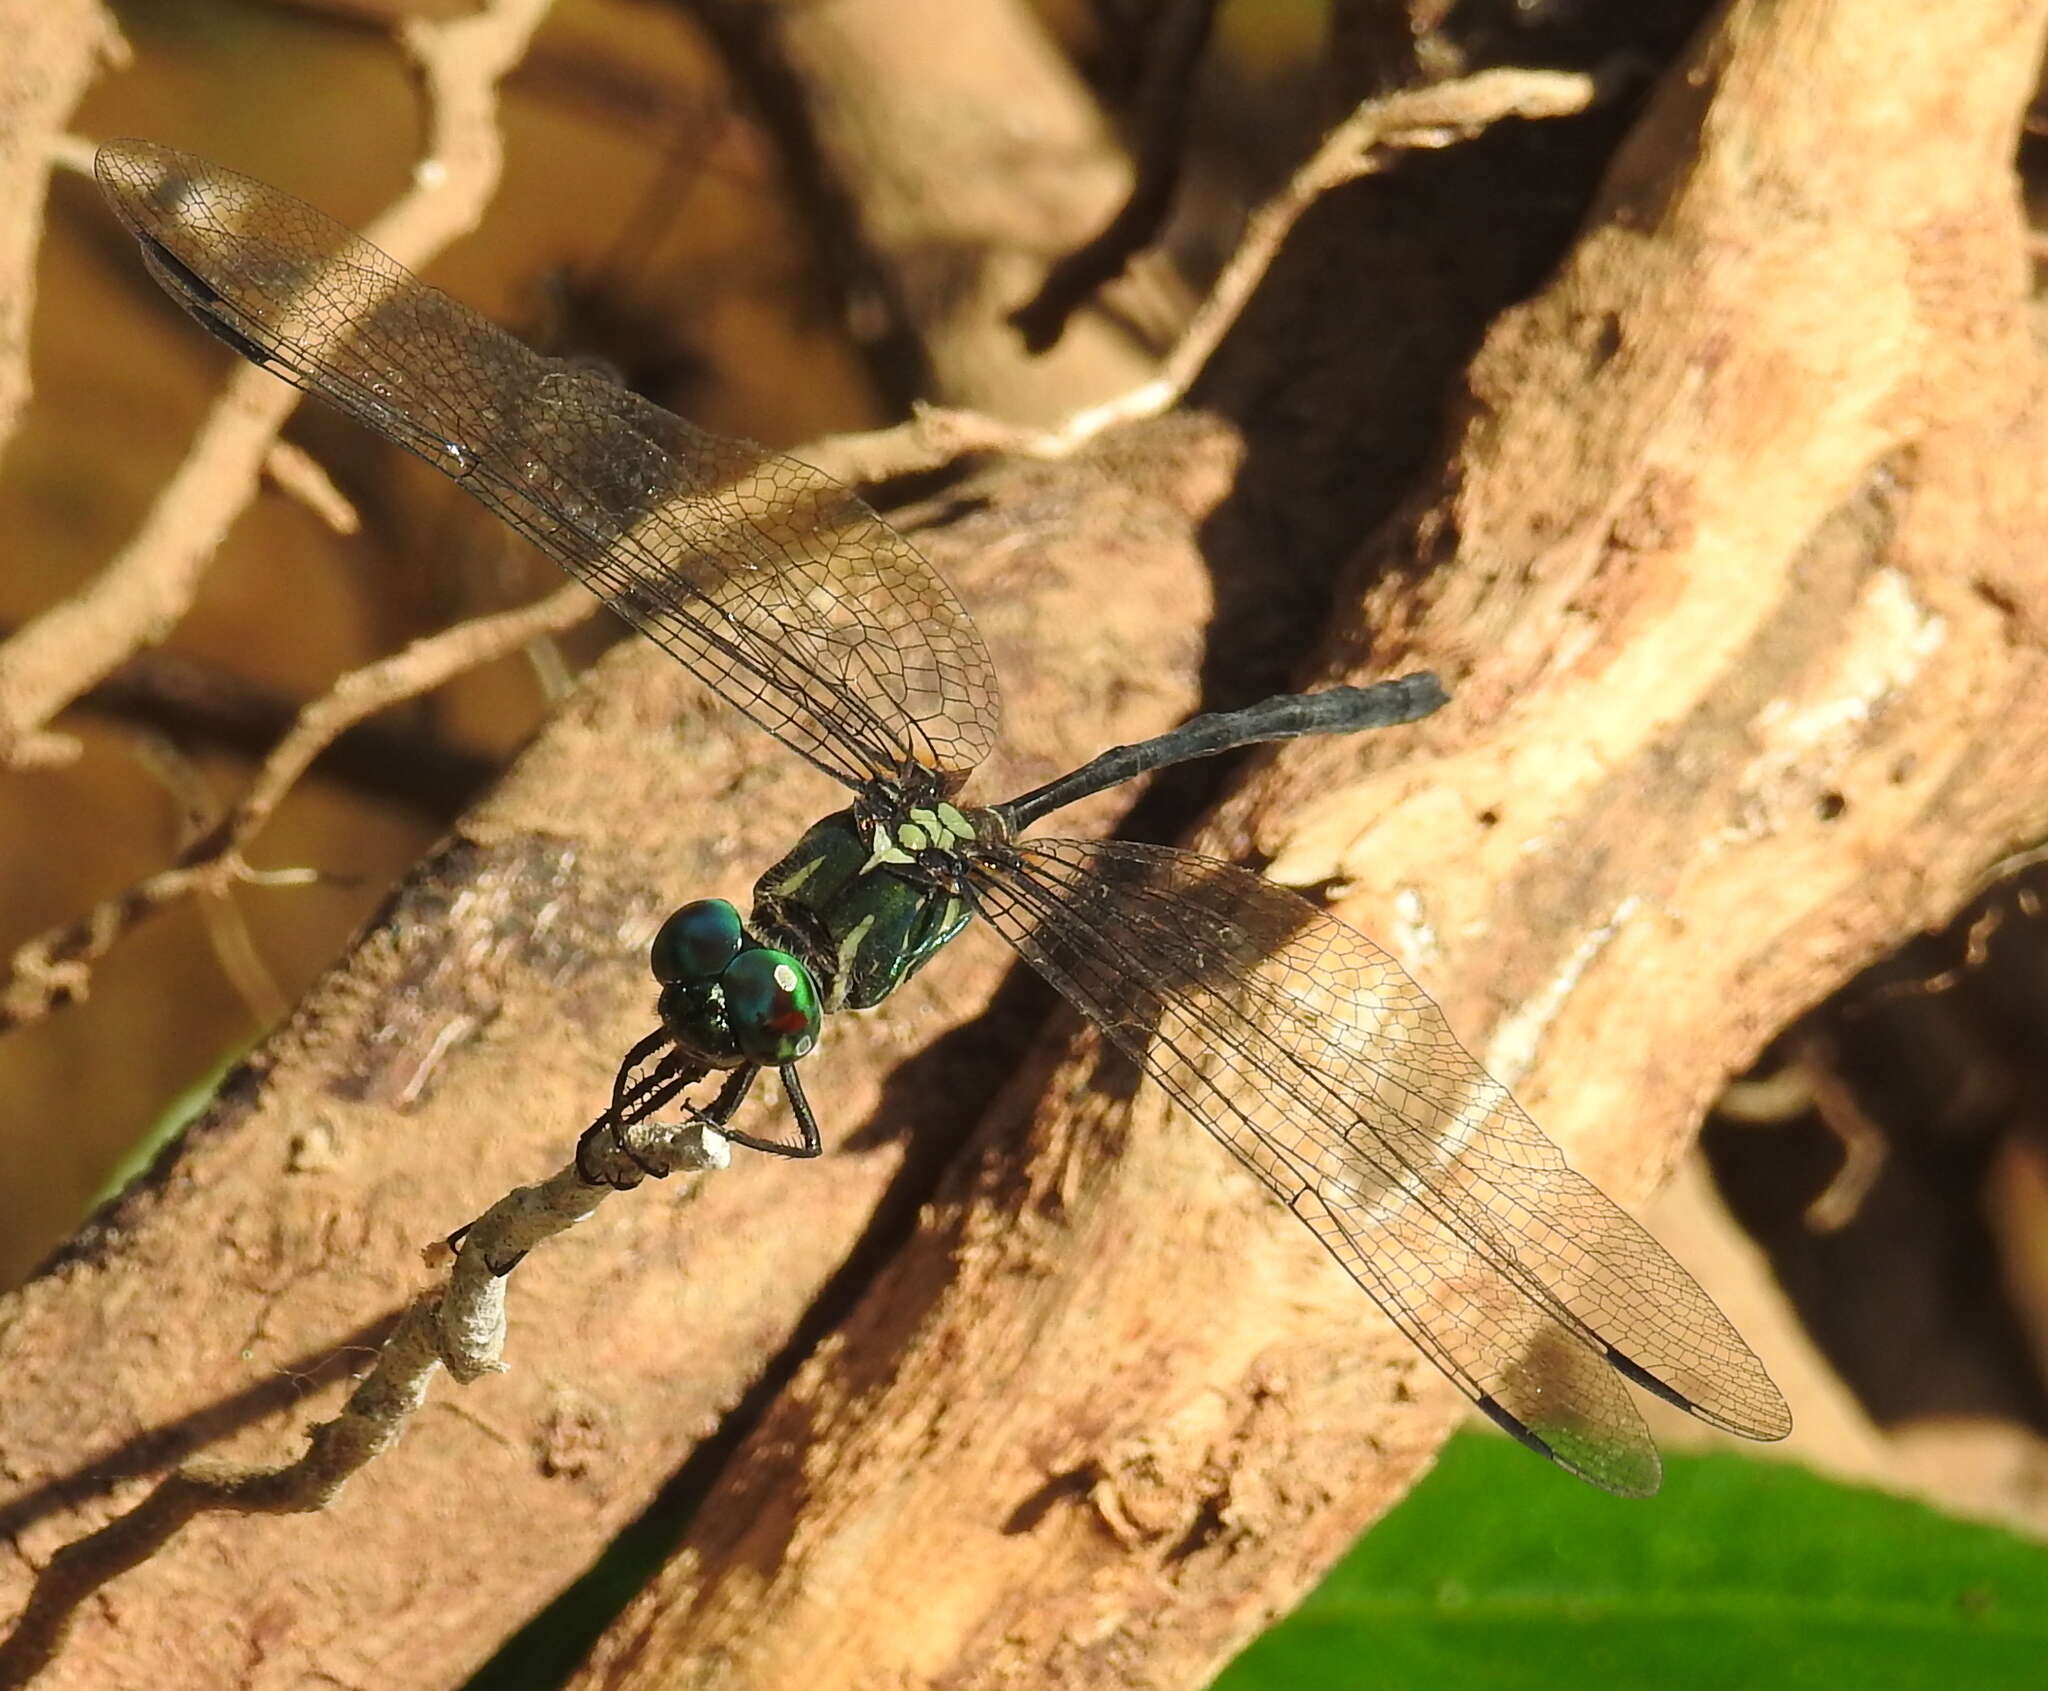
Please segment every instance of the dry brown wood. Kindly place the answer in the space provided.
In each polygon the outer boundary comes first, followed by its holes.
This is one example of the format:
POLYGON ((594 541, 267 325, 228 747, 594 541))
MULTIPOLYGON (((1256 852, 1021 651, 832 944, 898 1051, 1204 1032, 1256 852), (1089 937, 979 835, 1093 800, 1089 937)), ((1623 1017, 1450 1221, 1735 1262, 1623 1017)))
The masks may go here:
MULTIPOLYGON (((1454 709, 1416 732, 1426 750, 1305 745, 1284 755, 1207 832, 1210 843, 1271 858, 1275 877, 1341 887, 1338 909, 1372 925, 1397 911, 1454 1021, 1591 1173, 1639 1194, 1718 1084, 1786 1017, 1887 944, 1952 910, 1992 860, 2044 828, 2042 370, 2027 326, 2024 232, 2009 165, 2041 46, 2041 6, 1732 6, 1657 92, 1564 270, 1487 338, 1439 488, 1375 548, 1350 627, 1375 631, 1380 661, 1431 661, 1453 677, 1454 709)), ((1185 1127, 1103 1095, 1084 1039, 1047 1085, 1021 1085, 988 1123, 979 1172, 949 1188, 912 1245, 806 1366, 698 1509, 681 1555, 610 1637, 586 1685, 1195 1685, 1407 1485, 1454 1406, 1421 1365, 1382 1337, 1311 1254, 1219 1181, 1185 1127)))
POLYGON ((0 290, 0 446, 10 439, 30 391, 28 336, 35 300, 33 255, 40 237, 54 145, 82 93, 101 64, 121 62, 127 51, 110 14, 94 0, 8 0, 0 6, 0 35, 9 45, 0 66, 0 276, 21 281, 0 290))
MULTIPOLYGON (((2008 158, 2041 37, 2040 6, 1793 4, 1735 8, 1662 89, 1568 266, 1486 340, 1454 447, 1406 518, 1365 558, 1341 628, 1376 631, 1380 666, 1437 661, 1460 696, 1446 720, 1378 744, 1290 754, 1223 812, 1210 843, 1272 857, 1279 878, 1337 885, 1340 910, 1408 955, 1468 1037, 1587 1168, 1627 1196, 1663 1166, 1721 1076, 1856 961, 1953 904, 1981 867, 2041 826, 2039 400, 2008 158)), ((616 1634, 593 1678, 605 1684, 1194 1684, 1420 1470, 1454 1403, 1190 1126, 1126 1104, 1086 1051, 1018 1064, 1014 1017, 949 1043, 1002 978, 993 946, 964 942, 877 1015, 837 1029, 812 1082, 842 1150, 823 1169, 747 1166, 675 1203, 641 1192, 521 1281, 508 1375, 427 1410, 413 1438, 322 1519, 207 1524, 114 1589, 48 1683, 447 1683, 568 1574, 694 1449, 687 1556, 616 1634), (938 1204, 914 1216, 971 1119, 1016 1070, 938 1204), (766 1416, 737 1453, 699 1440, 766 1416), (779 1394, 731 1415, 764 1370, 779 1394)), ((419 1286, 407 1252, 553 1160, 649 1013, 637 949, 667 899, 734 895, 831 799, 647 653, 622 653, 378 924, 180 1153, 0 1316, 0 1463, 19 1486, 0 1515, 18 1555, 41 1557, 196 1443, 254 1456, 333 1403, 330 1345, 367 1336, 419 1286)), ((1302 487, 1359 471, 1351 449, 1381 391, 1329 348, 1359 338, 1356 289, 1328 290, 1362 202, 1342 201, 1273 278, 1292 320, 1253 313, 1206 396, 1229 417, 1166 419, 1058 464, 1002 464, 963 491, 980 503, 924 539, 987 630, 1011 692, 1009 788, 1180 714, 1196 694, 1213 568, 1243 604, 1307 591, 1285 569, 1356 523, 1348 486, 1303 508, 1302 487)))
MULTIPOLYGON (((788 83, 800 124, 818 157, 821 192, 842 203, 861 243, 881 260, 881 280, 918 345, 933 394, 1022 423, 1054 423, 1085 401, 1105 398, 1144 378, 1151 362, 1144 346, 1099 307, 1083 314, 1066 343, 1047 358, 1030 357, 1004 321, 1058 257, 1092 233, 1115 207, 1129 183, 1129 165, 1087 91, 1029 6, 1010 0, 841 0, 826 6, 762 4, 760 0, 718 0, 699 8, 729 43, 750 39, 754 87, 772 118, 778 109, 762 79, 788 83)), ((1171 292, 1170 278, 1149 272, 1154 290, 1171 292)))

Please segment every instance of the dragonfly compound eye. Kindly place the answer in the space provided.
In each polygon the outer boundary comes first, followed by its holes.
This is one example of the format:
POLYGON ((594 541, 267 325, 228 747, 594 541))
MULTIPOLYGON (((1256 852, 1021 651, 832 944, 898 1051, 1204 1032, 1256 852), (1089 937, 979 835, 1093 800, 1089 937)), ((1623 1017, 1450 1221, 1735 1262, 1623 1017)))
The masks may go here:
POLYGON ((723 899, 706 899, 684 904, 666 919, 651 945, 650 962, 655 978, 665 985, 708 983, 716 979, 740 953, 746 941, 742 921, 736 907, 723 899))
POLYGON ((806 1056, 816 1047, 822 1020, 818 993, 808 969, 790 953, 759 946, 745 950, 729 964, 720 978, 733 1038, 748 1060, 767 1065, 782 1065, 806 1056))

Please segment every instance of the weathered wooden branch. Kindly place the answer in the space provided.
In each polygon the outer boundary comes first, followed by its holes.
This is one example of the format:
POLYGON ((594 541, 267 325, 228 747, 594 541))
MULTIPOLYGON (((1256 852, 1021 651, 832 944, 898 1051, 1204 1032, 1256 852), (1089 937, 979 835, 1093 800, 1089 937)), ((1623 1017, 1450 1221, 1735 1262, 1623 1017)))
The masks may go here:
POLYGON ((44 219, 45 199, 56 143, 75 105, 100 64, 124 59, 126 49, 108 12, 94 0, 9 0, 0 6, 0 29, 10 44, 0 69, 0 274, 9 284, 0 290, 0 446, 10 440, 30 392, 29 331, 35 302, 34 259, 44 219))
MULTIPOLYGON (((1355 565, 1326 669, 1441 667, 1457 698, 1442 720, 1369 744, 1304 747, 1261 766, 1204 837, 1314 887, 1410 962, 1476 1049, 1592 1174, 1630 1196, 1665 1166, 1723 1075, 1852 966, 1954 905, 1986 863, 2043 829, 2040 405, 2010 154, 2041 44, 2041 4, 1734 5, 1653 95, 1564 267, 1484 336, 1439 460, 1355 565)), ((1203 1138, 1079 1044, 1025 1056, 1037 1007, 987 940, 961 942, 878 1014, 840 1026, 810 1072, 838 1152, 818 1169, 745 1162, 677 1203, 642 1190, 520 1273, 506 1375, 426 1410, 408 1443, 320 1518, 199 1523, 107 1594, 46 1683, 450 1681, 577 1567, 688 1457, 686 1553, 614 1633, 591 1675, 607 1684, 1196 1684, 1425 1466, 1456 1400, 1203 1138)), ((42 1559, 192 1449, 255 1458, 333 1406, 325 1353, 411 1302, 416 1247, 556 1161, 651 1010, 639 954, 661 908, 690 893, 737 896, 832 796, 649 652, 616 655, 171 1158, 0 1312, 0 1525, 21 1559, 42 1559)), ((986 785, 997 794, 1166 723, 1241 674, 1285 669, 1292 607, 1317 602, 1316 570, 1426 455, 1428 425, 1373 410, 1441 379, 1545 250, 1539 228, 1453 198, 1431 212, 1446 239, 1514 247, 1482 282, 1365 276, 1375 236, 1425 227, 1427 174, 1319 207, 1195 396, 1210 410, 1112 434, 1060 462, 993 464, 922 541, 982 621, 1009 687, 1011 755, 986 785), (1435 317, 1375 316, 1407 286, 1459 295, 1435 317)), ((0 1611, 26 1580, 0 1563, 0 1611)))
MULTIPOLYGON (((1144 378, 1151 363, 1142 345, 1099 308, 1085 313, 1068 342, 1048 357, 1031 357, 1003 319, 1063 253, 1086 237, 1115 206, 1129 181, 1129 165, 1084 85, 1030 7, 1000 0, 841 0, 830 6, 762 6, 754 0, 700 0, 697 10, 726 46, 761 109, 782 133, 800 185, 809 189, 814 224, 856 243, 869 263, 847 279, 855 292, 880 288, 913 344, 930 394, 1023 423, 1057 422, 1084 401, 1106 398, 1144 378)), ((1155 272, 1154 291, 1170 294, 1165 310, 1184 302, 1155 272)))
MULTIPOLYGON (((1641 1193, 1719 1085, 1788 1016, 1879 950, 1953 909, 1996 855, 2045 828, 2042 370, 2027 324, 2023 225, 2009 163, 2039 57, 2041 6, 1732 5, 1656 92, 1564 268, 1486 337, 1437 484, 1366 554, 1346 630, 1384 666, 1445 670, 1458 702, 1404 747, 1300 746, 1280 755, 1204 833, 1211 845, 1268 859, 1275 878, 1338 888, 1337 908, 1409 953, 1479 1052, 1596 1177, 1641 1193)), ((817 1350, 705 1498, 668 1573, 615 1629, 587 1685, 1197 1685, 1407 1486, 1457 1405, 1289 1230, 1204 1162, 1200 1137, 1142 1097, 1129 1106, 1107 1093, 1085 1036, 1049 1080, 1018 1087, 985 1123, 978 1154, 871 1292, 817 1350)))

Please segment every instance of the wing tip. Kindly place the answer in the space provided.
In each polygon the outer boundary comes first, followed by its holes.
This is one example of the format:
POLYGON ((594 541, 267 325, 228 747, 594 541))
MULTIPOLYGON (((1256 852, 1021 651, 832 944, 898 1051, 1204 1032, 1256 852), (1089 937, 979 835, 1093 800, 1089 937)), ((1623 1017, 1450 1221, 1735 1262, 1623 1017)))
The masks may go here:
POLYGON ((1513 1413, 1489 1392, 1473 1395, 1473 1404, 1509 1437, 1575 1477, 1617 1496, 1644 1499, 1659 1491, 1662 1477, 1661 1461, 1654 1447, 1645 1441, 1640 1447, 1607 1447, 1608 1462, 1595 1462, 1590 1451, 1584 1457, 1573 1452, 1561 1441, 1548 1438, 1513 1413))
POLYGON ((1777 1442, 1791 1433, 1793 1422, 1788 1403, 1752 1352, 1747 1355, 1753 1379, 1746 1381, 1739 1409, 1719 1407, 1704 1403, 1668 1383, 1610 1344, 1604 1344, 1605 1361, 1624 1377, 1654 1396, 1706 1424, 1758 1442, 1777 1442))

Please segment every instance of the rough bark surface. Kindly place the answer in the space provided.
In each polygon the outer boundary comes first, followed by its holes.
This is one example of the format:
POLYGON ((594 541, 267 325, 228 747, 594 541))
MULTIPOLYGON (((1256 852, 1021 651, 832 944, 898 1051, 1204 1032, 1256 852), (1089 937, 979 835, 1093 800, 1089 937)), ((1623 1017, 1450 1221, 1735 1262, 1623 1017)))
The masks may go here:
MULTIPOLYGON (((1479 1053, 1596 1178, 1626 1196, 1643 1192, 1717 1087, 1784 1019, 1892 941, 1952 910, 1997 853, 2042 832, 2043 540, 2041 367, 2028 329, 2023 228, 2008 165, 2037 60, 2042 9, 1813 4, 1733 6, 1659 87, 1561 273, 1488 335, 1438 487, 1371 549, 1346 630, 1368 631, 1379 667, 1431 663, 1451 677, 1456 705, 1397 746, 1305 745, 1278 757, 1205 834, 1209 845, 1266 859, 1274 879, 1338 888, 1338 912, 1397 940, 1479 1053)), ((1087 1037, 1044 1084, 1024 1087, 985 1124, 981 1160, 785 1394, 698 1510, 682 1556, 624 1620, 584 1685, 1197 1685, 1411 1483, 1457 1404, 1242 1183, 1218 1175, 1188 1126, 1105 1094, 1087 1037)))
MULTIPOLYGON (((1332 557, 1354 552, 1323 667, 1332 676, 1436 666, 1456 697, 1440 719, 1368 742, 1299 748, 1260 765, 1199 842, 1311 888, 1410 963, 1472 1047, 1597 1180, 1630 1199, 1666 1168, 1711 1093, 1782 1021, 1887 944, 1954 908, 1989 862, 2046 825, 2041 366, 2027 327, 2024 229, 2009 166, 2048 5, 1781 0, 1728 7, 1648 97, 1568 258, 1524 304, 1493 318, 1551 260, 1534 213, 1498 236, 1513 249, 1401 358, 1358 315, 1425 281, 1356 282, 1363 229, 1398 216, 1404 187, 1362 185, 1308 223, 1201 395, 1211 409, 1123 432, 1060 464, 992 464, 920 536, 987 633, 1008 688, 1010 748, 983 794, 1011 791, 1286 663, 1276 641, 1332 557), (1473 352, 1443 437, 1379 415, 1388 369, 1428 391, 1473 352)), ((835 1153, 819 1168, 752 1160, 685 1193, 643 1190, 519 1270, 508 1375, 436 1397, 407 1442, 316 1519, 203 1521, 104 1596, 46 1684, 455 1683, 687 1461, 683 1551, 610 1636, 582 1684, 773 1687, 1197 1685, 1413 1483, 1459 1402, 1216 1149, 1079 1038, 1018 1059, 1042 1004, 985 938, 956 945, 875 1016, 846 1019, 807 1072, 835 1153)), ((618 653, 158 1171, 0 1311, 1 1613, 39 1561, 189 1451, 269 1457, 335 1400, 334 1374, 423 1281, 413 1252, 562 1155, 651 1012, 641 947, 676 897, 735 896, 834 798, 651 652, 618 653)))

